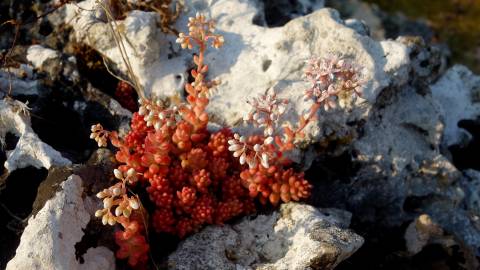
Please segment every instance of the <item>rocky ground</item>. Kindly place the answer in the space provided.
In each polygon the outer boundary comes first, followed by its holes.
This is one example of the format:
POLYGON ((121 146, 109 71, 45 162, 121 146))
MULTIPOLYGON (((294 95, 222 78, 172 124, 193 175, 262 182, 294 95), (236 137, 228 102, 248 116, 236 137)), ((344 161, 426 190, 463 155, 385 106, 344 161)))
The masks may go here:
MULTIPOLYGON (((216 20, 226 43, 222 50, 209 52, 206 57, 210 67, 209 75, 222 81, 208 108, 216 125, 228 125, 242 131, 241 119, 246 110, 245 99, 272 89, 293 103, 288 115, 296 116, 304 111, 302 71, 308 56, 345 55, 364 67, 365 86, 363 99, 345 102, 339 109, 323 113, 317 123, 308 129, 302 149, 293 157, 315 188, 312 195, 306 203, 290 203, 220 226, 210 226, 183 241, 163 235, 149 235, 152 251, 152 269, 455 269, 479 269, 480 252, 480 160, 476 155, 480 149, 480 78, 463 66, 450 64, 448 47, 429 44, 432 31, 422 23, 388 15, 359 1, 278 1, 232 0, 226 1, 186 0, 178 19, 165 22, 165 14, 143 10, 118 11, 116 29, 129 40, 126 48, 133 71, 148 96, 184 96, 183 87, 192 64, 190 52, 180 50, 173 32, 184 31, 188 17, 199 11, 216 20)), ((110 185, 113 153, 107 149, 99 150, 89 136, 91 125, 100 122, 110 130, 126 131, 132 113, 129 104, 121 104, 115 93, 119 79, 112 75, 124 76, 127 70, 105 15, 93 0, 76 3, 63 1, 0 1, 0 22, 15 19, 1 26, 0 115, 0 176, 0 268, 15 269, 127 269, 125 262, 115 261, 111 227, 104 226, 92 216, 101 203, 93 194, 110 185)))

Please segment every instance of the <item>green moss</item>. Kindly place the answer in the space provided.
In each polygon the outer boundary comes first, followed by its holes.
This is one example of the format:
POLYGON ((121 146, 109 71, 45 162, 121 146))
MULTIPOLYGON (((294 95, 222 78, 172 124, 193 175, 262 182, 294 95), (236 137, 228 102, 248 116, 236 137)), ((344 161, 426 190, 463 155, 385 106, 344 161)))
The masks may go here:
POLYGON ((452 51, 452 57, 454 62, 462 63, 468 66, 477 73, 480 73, 480 1, 472 0, 437 0, 433 1, 419 0, 366 0, 366 2, 375 3, 384 10, 388 12, 394 12, 399 11, 411 18, 421 18, 426 19, 438 35, 439 41, 447 43, 452 51))

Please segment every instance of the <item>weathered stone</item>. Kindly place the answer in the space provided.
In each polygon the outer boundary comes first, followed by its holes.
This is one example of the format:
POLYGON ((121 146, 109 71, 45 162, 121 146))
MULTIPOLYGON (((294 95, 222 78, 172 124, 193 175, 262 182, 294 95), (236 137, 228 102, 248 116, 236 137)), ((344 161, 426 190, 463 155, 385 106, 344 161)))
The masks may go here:
POLYGON ((28 166, 33 166, 37 168, 43 167, 48 169, 51 165, 64 165, 71 164, 71 162, 50 146, 40 140, 31 127, 29 114, 27 105, 21 102, 10 99, 4 99, 0 101, 0 141, 3 141, 7 133, 11 133, 19 138, 18 142, 13 150, 7 152, 7 159, 4 165, 8 172, 11 172, 18 168, 24 168, 28 166))
POLYGON ((333 209, 318 210, 311 206, 295 203, 289 203, 281 206, 280 211, 267 215, 260 215, 254 218, 245 218, 237 225, 210 226, 183 241, 177 250, 168 259, 169 266, 173 269, 303 269, 333 269, 337 264, 351 255, 363 244, 363 238, 347 229, 350 221, 348 212, 333 209))
POLYGON ((85 208, 82 196, 82 181, 79 176, 73 175, 61 184, 62 190, 56 193, 55 197, 45 203, 45 206, 34 216, 29 219, 28 225, 25 229, 15 256, 7 265, 7 269, 17 270, 66 269, 78 270, 85 269, 115 269, 115 264, 113 252, 103 247, 90 248, 84 256, 84 264, 77 262, 74 245, 81 240, 84 233, 83 230, 87 225, 90 219, 90 215, 85 208))
POLYGON ((443 142, 447 147, 454 144, 463 143, 471 138, 471 135, 463 129, 459 128, 457 124, 461 120, 470 119, 474 119, 480 115, 480 77, 475 75, 465 67, 460 65, 456 65, 448 70, 442 78, 436 83, 431 86, 432 95, 439 104, 441 116, 445 124, 445 128, 443 142))

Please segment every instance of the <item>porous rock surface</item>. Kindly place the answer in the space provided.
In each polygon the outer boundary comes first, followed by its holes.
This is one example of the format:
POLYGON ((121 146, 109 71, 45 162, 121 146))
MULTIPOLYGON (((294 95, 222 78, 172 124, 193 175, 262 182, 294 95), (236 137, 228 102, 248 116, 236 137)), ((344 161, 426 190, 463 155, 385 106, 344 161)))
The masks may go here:
POLYGON ((458 127, 457 123, 463 119, 474 119, 480 115, 480 77, 475 75, 463 65, 455 65, 445 73, 445 75, 437 82, 431 86, 433 98, 440 104, 440 112, 445 126, 444 131, 443 142, 446 146, 465 142, 471 139, 471 135, 466 131, 458 127))
POLYGON ((17 248, 16 255, 7 265, 7 270, 31 270, 54 269, 88 270, 101 269, 115 269, 115 261, 113 252, 104 247, 90 248, 83 257, 85 263, 80 263, 76 258, 75 249, 74 245, 81 240, 84 234, 83 230, 87 226, 92 214, 88 212, 84 205, 84 201, 82 197, 82 179, 76 175, 71 175, 67 180, 61 183, 62 190, 56 193, 54 197, 46 202, 43 208, 34 216, 29 219, 28 224, 22 235, 19 247, 17 248))
POLYGON ((455 66, 450 69, 432 87, 424 88, 407 85, 400 88, 385 89, 369 115, 367 122, 362 128, 363 135, 353 143, 351 151, 355 153, 351 160, 358 169, 349 181, 336 180, 326 183, 321 183, 318 192, 319 196, 315 198, 318 204, 333 205, 348 209, 362 222, 382 227, 395 227, 423 213, 428 214, 434 222, 477 255, 480 245, 479 208, 474 208, 474 204, 467 202, 472 200, 472 190, 478 190, 478 181, 465 181, 465 172, 460 171, 449 161, 445 138, 451 137, 457 139, 459 135, 458 127, 447 126, 465 119, 471 119, 480 115, 476 105, 466 109, 468 105, 477 103, 474 93, 479 86, 477 77, 461 67, 455 66), (449 102, 442 93, 449 92, 450 97, 458 95, 449 102), (321 198, 320 194, 329 194, 321 198))
POLYGON ((347 229, 349 225, 351 214, 345 211, 334 209, 317 209, 311 206, 297 203, 288 203, 281 206, 279 211, 268 215, 259 215, 255 218, 247 217, 236 225, 210 226, 198 233, 186 239, 168 259, 169 268, 175 269, 298 269, 333 269, 337 264, 350 256, 363 244, 363 238, 347 229))
MULTIPOLYGON (((387 86, 404 84, 407 80, 410 64, 407 48, 403 43, 390 40, 378 42, 353 30, 342 21, 335 10, 321 9, 309 15, 293 19, 282 27, 270 28, 256 25, 252 22, 259 11, 257 1, 186 1, 186 10, 174 25, 180 31, 186 31, 187 18, 194 15, 197 11, 206 13, 217 22, 217 32, 223 35, 226 41, 224 46, 218 50, 209 50, 206 56, 206 62, 209 66, 209 77, 218 79, 222 82, 212 97, 208 108, 213 120, 220 124, 239 127, 242 117, 249 109, 245 102, 248 98, 257 96, 271 89, 291 102, 291 109, 286 115, 287 120, 294 120, 308 109, 311 104, 304 101, 303 93, 307 86, 302 78, 302 72, 309 57, 339 55, 361 64, 364 68, 362 76, 366 83, 363 96, 365 100, 357 100, 356 105, 349 100, 342 103, 343 108, 320 119, 320 124, 311 126, 307 133, 307 139, 317 141, 326 136, 336 133, 341 137, 353 131, 345 123, 364 118, 380 91, 387 86)), ((138 11, 133 11, 123 20, 116 23, 126 37, 126 49, 134 72, 147 95, 164 96, 182 95, 183 89, 191 63, 191 51, 181 49, 175 42, 175 36, 162 34, 155 26, 158 14, 138 11)), ((73 26, 77 39, 93 47, 125 70, 122 58, 113 38, 109 25, 101 20, 101 11, 96 13, 83 10, 72 11, 77 7, 69 5, 66 10, 66 14, 78 14, 65 19, 73 26)), ((93 1, 83 1, 83 6, 96 7, 93 1)))

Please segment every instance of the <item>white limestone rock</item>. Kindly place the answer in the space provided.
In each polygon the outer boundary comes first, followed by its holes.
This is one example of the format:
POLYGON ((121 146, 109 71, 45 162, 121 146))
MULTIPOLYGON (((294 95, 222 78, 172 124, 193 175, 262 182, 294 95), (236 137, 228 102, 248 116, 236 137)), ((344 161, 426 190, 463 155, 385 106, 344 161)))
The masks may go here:
POLYGON ((47 60, 56 59, 60 58, 60 53, 52 49, 44 47, 40 45, 33 45, 28 48, 26 57, 29 62, 31 62, 34 67, 38 69, 43 69, 45 64, 47 60))
POLYGON ((433 97, 439 104, 441 114, 445 127, 444 131, 443 144, 449 146, 467 141, 471 138, 471 134, 457 125, 460 120, 475 119, 480 116, 480 77, 473 74, 466 66, 456 65, 451 68, 434 84, 430 87, 432 92, 433 97))
MULTIPOLYGON (((335 54, 347 57, 365 68, 363 76, 367 83, 363 94, 367 102, 360 100, 353 106, 347 103, 342 109, 321 117, 320 123, 307 130, 307 139, 318 140, 331 131, 346 129, 345 123, 364 118, 379 92, 387 86, 404 84, 407 80, 410 62, 406 46, 400 42, 392 41, 377 42, 345 25, 336 11, 329 9, 321 9, 309 15, 296 18, 282 27, 268 28, 256 25, 252 22, 258 11, 257 3, 253 1, 186 1, 186 10, 175 24, 177 30, 186 31, 187 19, 198 11, 206 14, 217 21, 217 32, 223 35, 226 41, 225 46, 217 50, 209 50, 206 56, 206 61, 209 65, 209 77, 220 79, 222 83, 212 98, 208 108, 209 112, 214 115, 213 119, 222 125, 237 126, 249 108, 245 103, 246 98, 256 96, 272 88, 282 97, 287 98, 291 101, 291 110, 288 114, 292 120, 307 110, 310 104, 303 99, 303 92, 307 86, 302 80, 302 76, 305 60, 312 56, 324 56, 335 54)), ((117 29, 126 36, 126 47, 133 71, 147 94, 162 96, 170 96, 182 93, 188 70, 191 65, 191 51, 181 50, 175 42, 176 36, 162 34, 156 26, 158 14, 138 11, 132 11, 125 20, 116 22, 117 29)), ((74 27, 77 38, 95 48, 125 71, 122 58, 106 23, 95 19, 94 12, 78 11, 79 15, 69 22, 74 27)))
POLYGON ((68 165, 72 162, 65 158, 57 151, 47 144, 41 141, 32 129, 27 105, 21 102, 10 99, 4 99, 0 101, 0 142, 3 142, 7 133, 11 133, 19 138, 18 142, 14 149, 6 152, 7 157, 4 166, 10 173, 19 168, 24 168, 28 166, 32 166, 38 168, 49 168, 53 165, 68 165))
MULTIPOLYGON (((439 148, 444 128, 439 115, 439 109, 436 103, 429 94, 421 96, 413 87, 406 87, 403 89, 390 89, 384 100, 388 100, 389 105, 378 104, 381 109, 372 113, 364 128, 364 136, 353 143, 358 154, 357 158, 359 161, 387 167, 391 167, 386 171, 398 172, 415 163, 414 168, 420 166, 417 161, 428 160, 433 161, 446 160, 440 152, 439 148)), ((453 167, 452 164, 447 167, 453 167)))
POLYGON ((85 208, 82 196, 83 189, 81 177, 72 174, 68 179, 61 184, 62 190, 57 192, 53 198, 46 202, 43 208, 33 217, 29 219, 28 224, 23 233, 14 258, 8 262, 6 270, 41 270, 45 269, 96 270, 115 269, 115 261, 113 252, 104 247, 90 248, 84 256, 85 263, 81 264, 76 260, 75 249, 75 244, 80 241, 84 233, 83 230, 87 225, 90 219, 90 215, 85 208))
POLYGON ((260 215, 253 219, 246 217, 237 225, 210 226, 198 233, 187 238, 168 259, 170 269, 288 269, 332 269, 339 263, 355 252, 363 243, 363 238, 345 228, 350 224, 350 213, 341 210, 331 209, 319 210, 311 206, 297 203, 288 203, 282 205, 279 211, 267 216, 260 215))

